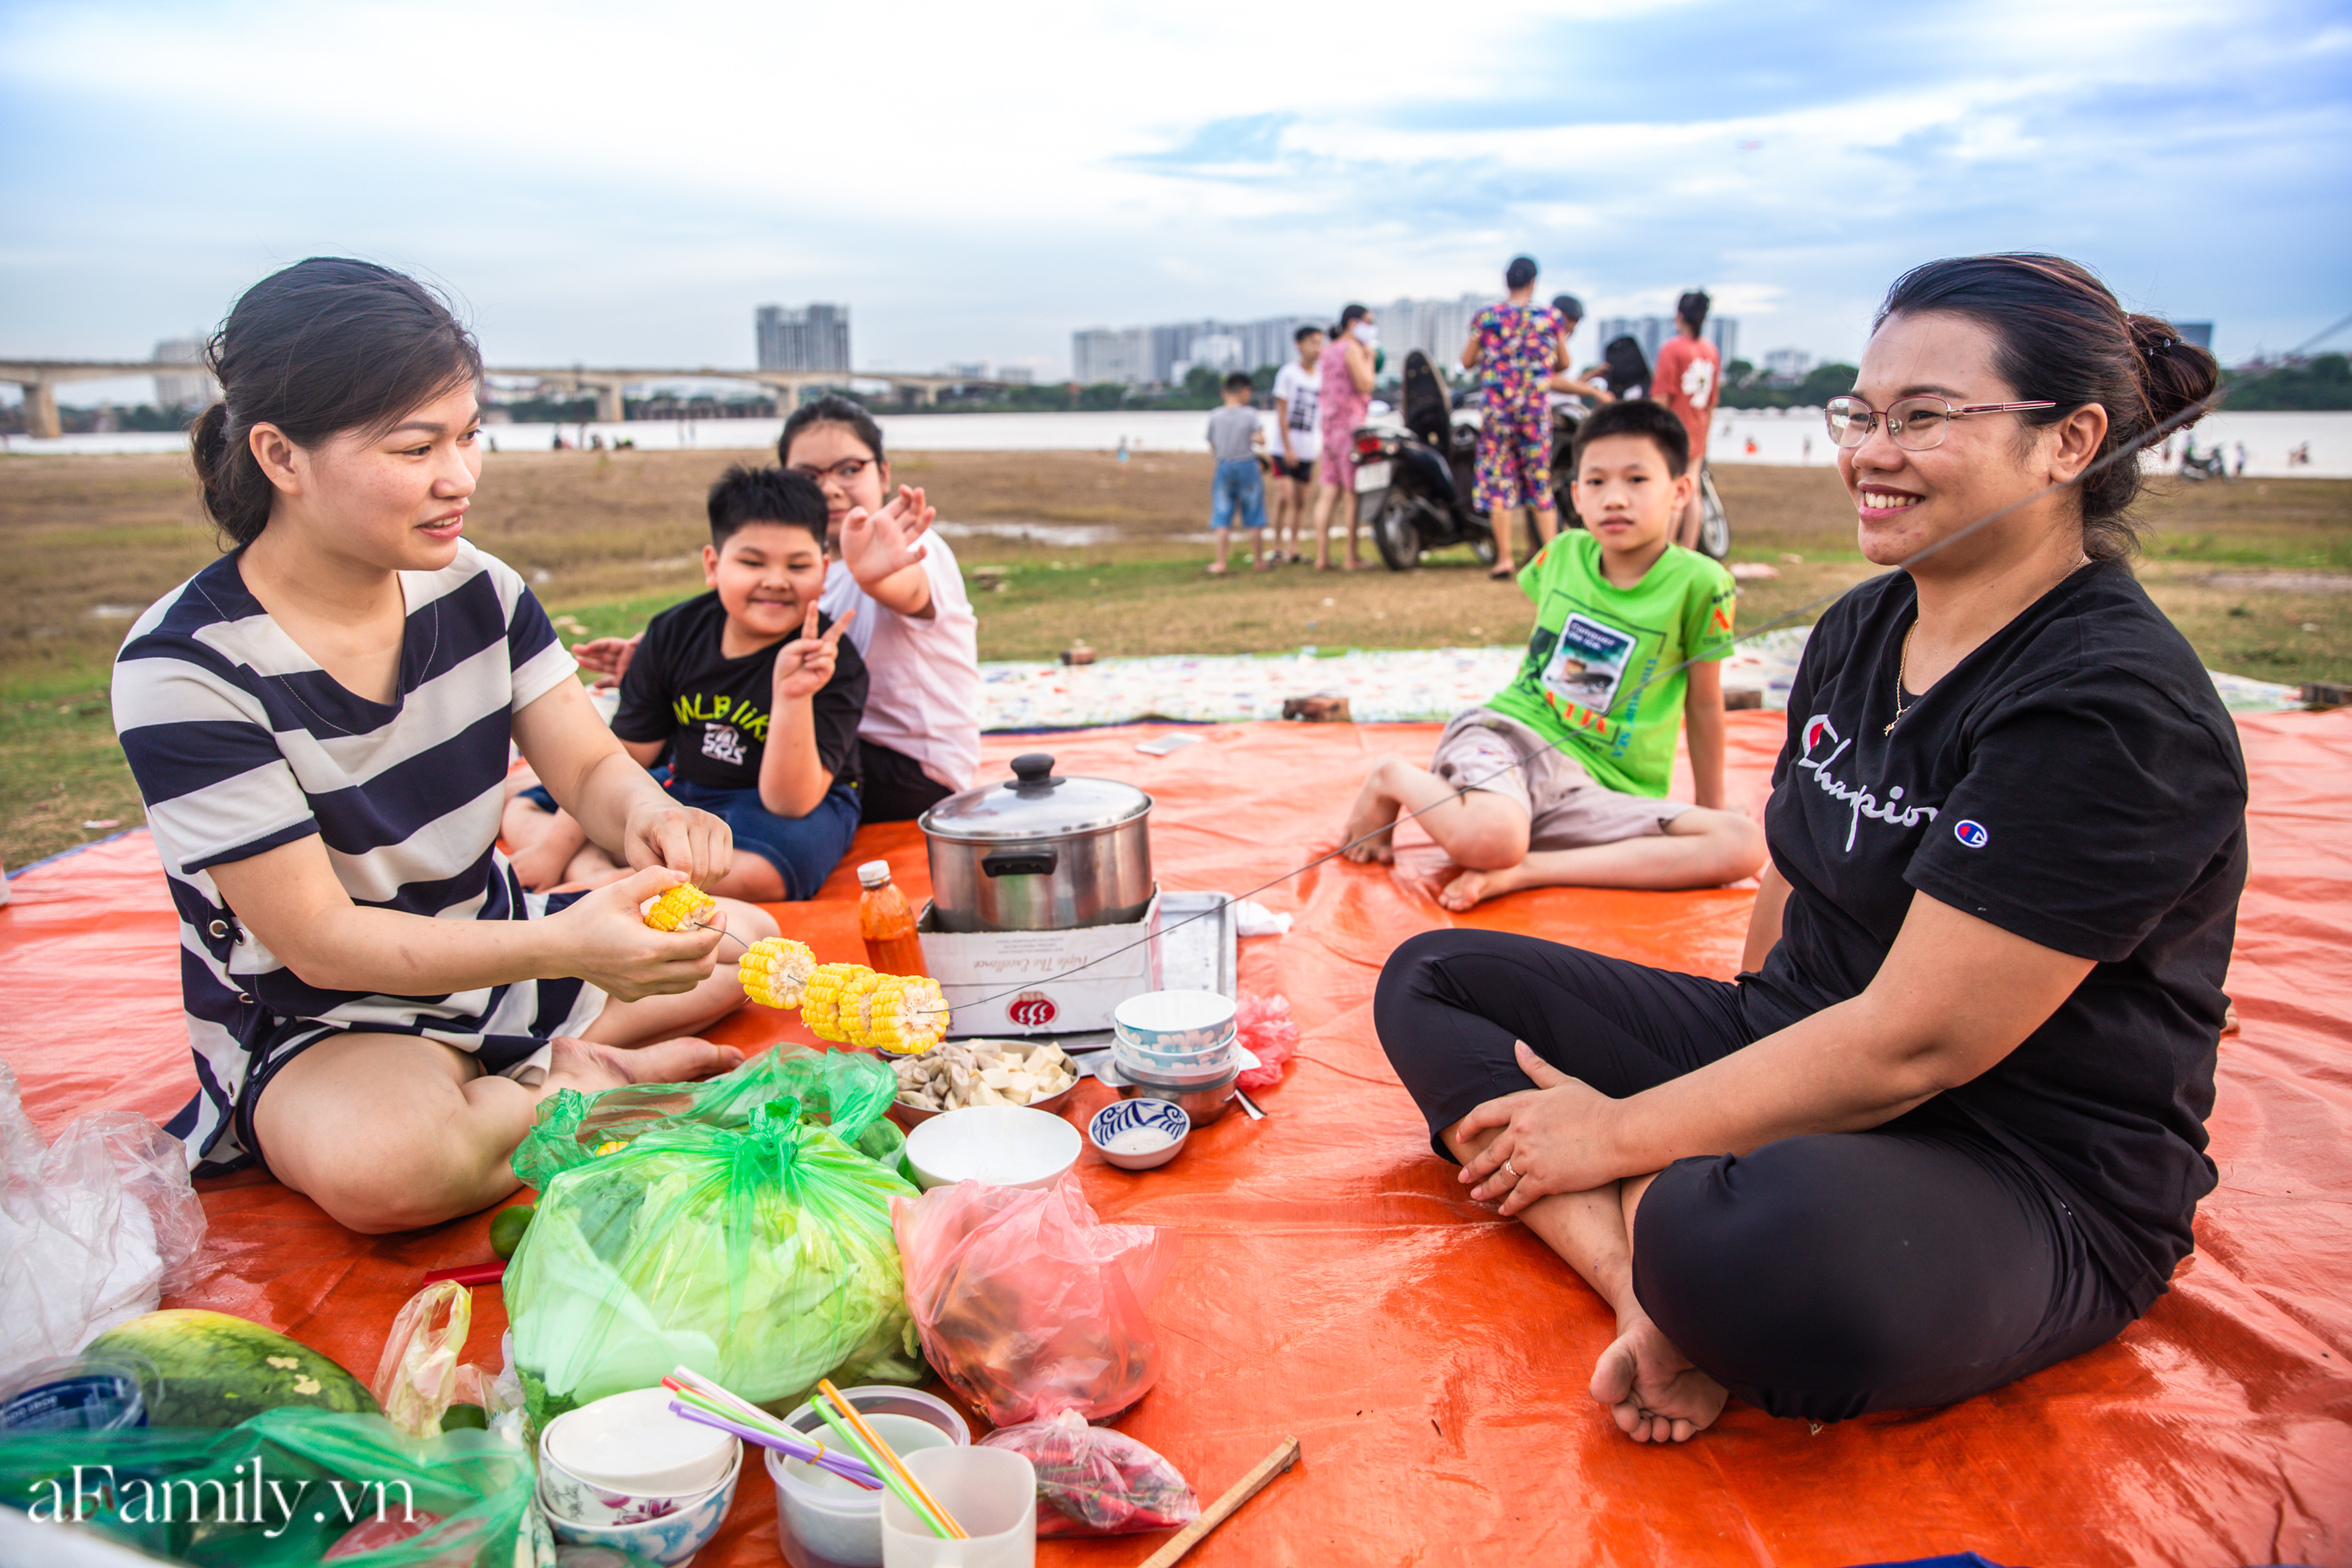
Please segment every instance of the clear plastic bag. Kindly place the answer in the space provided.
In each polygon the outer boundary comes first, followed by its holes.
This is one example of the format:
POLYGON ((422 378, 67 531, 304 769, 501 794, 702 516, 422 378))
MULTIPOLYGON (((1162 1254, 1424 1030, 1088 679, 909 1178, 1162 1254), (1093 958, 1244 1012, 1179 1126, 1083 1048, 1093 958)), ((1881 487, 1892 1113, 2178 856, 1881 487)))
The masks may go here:
POLYGON ((79 1117, 47 1146, 23 1110, 16 1076, 0 1062, 0 1373, 68 1354, 110 1326, 157 1308, 163 1292, 190 1283, 205 1233, 205 1215, 188 1178, 185 1146, 144 1117, 128 1111, 98 1111, 79 1117))
POLYGON ((27 1435, 0 1445, 0 1491, 38 1523, 78 1519, 116 1540, 160 1558, 210 1568, 266 1568, 319 1563, 348 1533, 423 1524, 421 1531, 359 1558, 369 1568, 505 1568, 554 1561, 553 1548, 532 1501, 535 1473, 529 1451, 488 1432, 459 1431, 420 1441, 399 1433, 384 1418, 286 1406, 226 1429, 156 1428, 27 1435))
POLYGON ((1038 1536, 1128 1533, 1181 1526, 1197 1519, 1201 1508, 1190 1485, 1168 1460, 1142 1442, 1113 1430, 1091 1426, 1075 1411, 1062 1410, 1044 1419, 998 1430, 981 1441, 981 1447, 1006 1448, 1028 1458, 1036 1472, 1038 1491, 1037 1532, 1038 1536))
POLYGON ((1160 1371, 1157 1342, 1143 1310, 1174 1262, 1180 1237, 1162 1227, 1101 1224, 1087 1203, 1076 1177, 1066 1174, 1047 1192, 1019 1190, 965 1181, 893 1204, 891 1213, 906 1278, 906 1299, 931 1367, 1002 1427, 1067 1409, 1095 1420, 1116 1415, 1142 1397, 1160 1371))
MULTIPOLYGON (((394 1426, 412 1437, 425 1438, 442 1432, 444 1417, 454 1404, 481 1406, 490 1429, 499 1430, 522 1408, 520 1384, 509 1367, 498 1373, 459 1361, 471 1329, 472 1291, 453 1280, 440 1280, 423 1288, 395 1315, 371 1390, 394 1426)), ((515 1441, 523 1441, 519 1420, 510 1430, 515 1441)))
POLYGON ((757 1404, 797 1401, 824 1375, 845 1383, 921 1379, 890 1222, 890 1199, 913 1195, 910 1185, 842 1141, 865 1128, 837 1120, 833 1129, 803 1121, 796 1099, 764 1102, 740 1129, 691 1119, 662 1121, 600 1156, 584 1150, 544 1183, 535 1215, 504 1275, 515 1359, 535 1422, 606 1394, 655 1385, 683 1363, 757 1404))

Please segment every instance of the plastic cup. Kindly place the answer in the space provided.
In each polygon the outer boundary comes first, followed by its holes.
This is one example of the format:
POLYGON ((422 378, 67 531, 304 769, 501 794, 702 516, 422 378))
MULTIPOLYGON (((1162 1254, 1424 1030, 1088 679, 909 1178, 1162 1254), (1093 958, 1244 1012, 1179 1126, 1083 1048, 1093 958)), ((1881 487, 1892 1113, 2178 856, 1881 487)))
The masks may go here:
POLYGON ((1027 1457, 1003 1449, 974 1447, 928 1449, 902 1457, 907 1466, 930 1494, 970 1533, 967 1540, 937 1537, 895 1494, 884 1497, 881 1518, 884 1568, 1034 1568, 1036 1527, 1036 1477, 1027 1457))

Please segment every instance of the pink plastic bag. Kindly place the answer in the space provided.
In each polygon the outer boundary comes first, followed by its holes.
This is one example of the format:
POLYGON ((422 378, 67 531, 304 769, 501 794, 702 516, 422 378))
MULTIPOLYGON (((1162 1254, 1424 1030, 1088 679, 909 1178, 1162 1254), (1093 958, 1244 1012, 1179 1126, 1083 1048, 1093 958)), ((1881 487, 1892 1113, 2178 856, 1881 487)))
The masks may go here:
POLYGON ((1090 1426, 1074 1411, 1064 1410, 1042 1420, 997 1430, 979 1446, 1009 1449, 1029 1458, 1037 1474, 1039 1536, 1127 1533, 1181 1526, 1199 1517, 1199 1503, 1189 1484, 1167 1459, 1140 1441, 1118 1432, 1090 1426))
POLYGON ((1240 1073, 1237 1085, 1244 1091, 1259 1091, 1279 1084, 1287 1063, 1296 1052, 1300 1037, 1286 998, 1279 994, 1262 995, 1244 994, 1237 998, 1235 1008, 1238 1042, 1257 1057, 1261 1065, 1240 1073))
POLYGON ((1004 1188, 968 1181, 892 1201, 892 1219, 905 1275, 906 1300, 929 1362, 942 1378, 1003 1427, 1068 1409, 1090 1419, 1114 1415, 1140 1399, 1160 1375, 1157 1344, 1143 1309, 1175 1261, 1177 1233, 1154 1226, 1103 1225, 1087 1204, 1075 1176, 1067 1174, 1045 1193, 1004 1188))

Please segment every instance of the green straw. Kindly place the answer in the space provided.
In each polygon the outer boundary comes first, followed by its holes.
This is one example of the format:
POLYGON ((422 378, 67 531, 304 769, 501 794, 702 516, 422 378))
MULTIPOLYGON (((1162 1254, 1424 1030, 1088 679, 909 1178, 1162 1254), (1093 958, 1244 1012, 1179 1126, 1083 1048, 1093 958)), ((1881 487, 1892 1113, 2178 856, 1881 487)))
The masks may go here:
POLYGON ((812 1400, 813 1407, 850 1450, 868 1465, 898 1500, 940 1539, 955 1539, 942 1522, 930 1511, 879 1455, 873 1452, 853 1428, 829 1410, 827 1402, 821 1394, 812 1400))

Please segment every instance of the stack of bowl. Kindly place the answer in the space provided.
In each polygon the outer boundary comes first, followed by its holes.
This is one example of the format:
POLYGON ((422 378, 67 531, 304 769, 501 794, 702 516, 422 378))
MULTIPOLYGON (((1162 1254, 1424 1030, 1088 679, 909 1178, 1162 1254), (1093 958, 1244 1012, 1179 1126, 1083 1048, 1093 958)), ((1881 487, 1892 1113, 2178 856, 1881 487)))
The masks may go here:
POLYGON ((568 1547, 619 1547, 667 1568, 686 1563, 717 1533, 732 1501, 741 1465, 742 1445, 727 1433, 681 1418, 670 1411, 671 1394, 656 1387, 609 1396, 556 1416, 541 1432, 538 1500, 558 1543, 568 1547))
POLYGON ((1151 1098, 1173 1102, 1183 1110, 1195 1128, 1221 1118, 1232 1101, 1242 1064, 1236 1044, 1235 1007, 1233 999, 1207 990, 1169 990, 1144 994, 1123 1001, 1115 1009, 1109 1074, 1102 1075, 1127 1098, 1151 1098))

